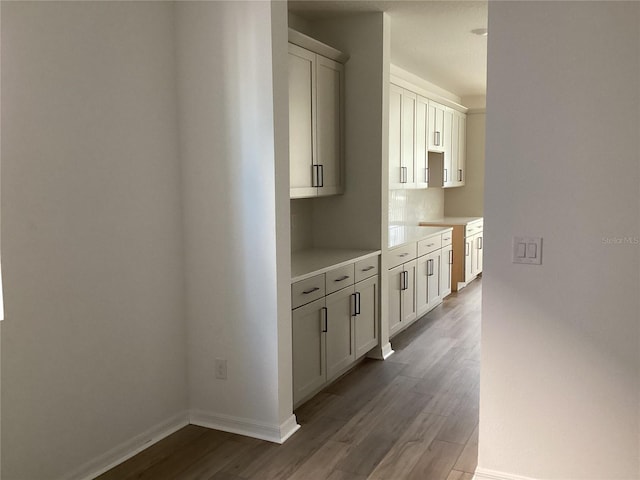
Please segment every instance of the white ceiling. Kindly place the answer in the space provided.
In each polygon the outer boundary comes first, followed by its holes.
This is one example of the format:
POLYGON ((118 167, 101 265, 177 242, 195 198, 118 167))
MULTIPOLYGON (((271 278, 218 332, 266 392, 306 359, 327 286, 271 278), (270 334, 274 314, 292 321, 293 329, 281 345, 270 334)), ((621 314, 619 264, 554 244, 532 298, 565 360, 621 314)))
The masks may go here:
POLYGON ((470 30, 487 27, 487 1, 460 1, 450 0, 442 1, 424 0, 420 1, 380 0, 342 0, 338 1, 314 0, 289 0, 289 10, 300 17, 310 20, 325 19, 357 12, 386 11, 391 19, 391 61, 398 66, 415 74, 461 97, 486 94, 486 66, 487 38, 472 34, 470 30))

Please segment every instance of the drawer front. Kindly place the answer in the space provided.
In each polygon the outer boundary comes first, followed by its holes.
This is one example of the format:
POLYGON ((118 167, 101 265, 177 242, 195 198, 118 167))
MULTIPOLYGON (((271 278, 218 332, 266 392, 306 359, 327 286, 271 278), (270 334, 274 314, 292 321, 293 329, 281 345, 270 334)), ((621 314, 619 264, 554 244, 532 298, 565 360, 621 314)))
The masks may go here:
POLYGON ((334 269, 326 273, 326 295, 330 294, 350 285, 353 285, 355 280, 354 268, 354 264, 350 264, 345 266, 334 269))
POLYGON ((481 219, 480 221, 476 221, 468 224, 467 225, 465 229, 465 237, 468 237, 476 234, 483 231, 483 222, 481 219))
POLYGON ((452 244, 452 242, 453 232, 452 231, 442 234, 442 247, 448 246, 448 245, 452 244))
POLYGON ((414 260, 417 256, 417 244, 416 242, 405 245, 389 250, 389 255, 387 268, 390 269, 409 261, 414 260))
POLYGON ((436 235, 423 240, 418 242, 418 257, 432 252, 441 248, 442 246, 442 235, 436 235))
POLYGON ((379 268, 379 256, 375 256, 359 261, 355 263, 355 283, 360 281, 378 274, 379 268))
POLYGON ((325 296, 325 274, 321 274, 292 284, 292 309, 294 309, 325 296))

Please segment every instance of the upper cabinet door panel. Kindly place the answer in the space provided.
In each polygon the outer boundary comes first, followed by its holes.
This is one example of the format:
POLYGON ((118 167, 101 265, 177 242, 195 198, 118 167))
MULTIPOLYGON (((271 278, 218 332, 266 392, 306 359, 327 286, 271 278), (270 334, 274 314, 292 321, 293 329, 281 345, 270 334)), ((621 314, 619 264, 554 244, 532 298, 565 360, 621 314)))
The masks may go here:
POLYGON ((389 93, 390 104, 389 111, 389 189, 398 189, 403 187, 403 174, 401 158, 402 142, 402 88, 391 83, 389 93))
POLYGON ((330 195, 342 193, 342 132, 343 128, 342 105, 344 93, 344 69, 343 65, 321 56, 317 56, 317 115, 316 119, 317 123, 317 163, 320 168, 319 195, 330 195))
POLYGON ((401 135, 402 140, 401 163, 404 170, 404 177, 403 181, 405 188, 413 186, 415 182, 415 131, 417 103, 417 95, 404 89, 402 97, 402 112, 401 135))
POLYGON ((440 152, 444 152, 445 109, 443 105, 437 103, 430 100, 429 102, 428 109, 429 114, 428 117, 428 147, 430 151, 440 152))
POLYGON ((315 150, 313 128, 313 118, 315 114, 315 54, 299 47, 289 44, 289 131, 290 181, 291 197, 315 195, 317 189, 313 186, 313 165, 315 157, 315 150))
POLYGON ((427 141, 428 99, 418 96, 416 106, 415 145, 415 180, 416 188, 428 188, 428 148, 427 141))

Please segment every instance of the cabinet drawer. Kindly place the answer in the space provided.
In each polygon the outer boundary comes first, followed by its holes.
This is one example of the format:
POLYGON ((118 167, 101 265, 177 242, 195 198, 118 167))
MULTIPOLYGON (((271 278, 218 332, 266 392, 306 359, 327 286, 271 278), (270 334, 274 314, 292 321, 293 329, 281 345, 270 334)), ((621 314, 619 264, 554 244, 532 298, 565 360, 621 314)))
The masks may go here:
POLYGON ((418 257, 432 252, 441 248, 442 244, 442 235, 436 235, 423 240, 418 242, 418 257))
POLYGON ((345 266, 334 269, 326 273, 326 295, 330 294, 350 285, 354 285, 354 264, 350 264, 345 266))
POLYGON ((379 256, 373 257, 358 261, 355 265, 355 283, 360 281, 378 274, 378 270, 379 256))
POLYGON ((293 309, 325 296, 325 274, 321 274, 292 284, 292 309, 293 309))
POLYGON ((467 224, 465 231, 465 237, 468 237, 476 234, 483 231, 483 221, 482 220, 478 221, 477 221, 467 224))
POLYGON ((414 260, 417 256, 417 243, 414 242, 389 250, 389 255, 387 268, 390 269, 409 261, 414 260))
POLYGON ((448 246, 448 245, 452 244, 452 242, 453 232, 452 231, 442 234, 442 247, 448 246))

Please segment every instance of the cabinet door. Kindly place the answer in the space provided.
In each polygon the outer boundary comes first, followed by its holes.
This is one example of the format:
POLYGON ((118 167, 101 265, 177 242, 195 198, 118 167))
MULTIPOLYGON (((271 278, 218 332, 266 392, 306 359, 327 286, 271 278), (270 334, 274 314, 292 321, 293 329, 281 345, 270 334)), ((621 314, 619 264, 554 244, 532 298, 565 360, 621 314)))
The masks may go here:
POLYGON ((415 187, 415 133, 417 101, 417 95, 406 90, 403 90, 402 101, 402 125, 401 129, 402 143, 401 161, 404 172, 403 185, 407 188, 415 187))
POLYGON ((473 261, 475 257, 474 252, 474 236, 469 236, 465 238, 465 245, 464 274, 464 281, 466 282, 470 281, 474 274, 475 268, 473 265, 473 261))
POLYGON ((316 105, 317 110, 316 121, 316 141, 318 173, 318 195, 334 195, 342 192, 342 136, 343 126, 342 107, 344 87, 344 65, 318 55, 316 71, 317 95, 316 105))
POLYGON ((354 287, 345 288, 326 297, 327 319, 326 344, 326 358, 327 380, 329 381, 344 371, 355 359, 353 332, 353 327, 352 323, 355 312, 355 303, 354 287))
POLYGON ((317 188, 313 186, 313 166, 315 159, 315 138, 313 120, 315 113, 315 88, 316 66, 315 59, 316 55, 295 45, 289 44, 289 135, 290 143, 289 147, 290 163, 290 198, 316 196, 317 188))
POLYGON ((389 113, 389 189, 396 189, 403 188, 403 184, 404 174, 402 168, 401 158, 402 142, 401 130, 402 118, 402 88, 392 84, 391 83, 389 93, 390 102, 389 113))
POLYGON ((417 261, 413 259, 413 261, 403 264, 404 271, 406 272, 405 277, 405 288, 402 293, 402 321, 407 323, 411 322, 417 318, 416 285, 417 261))
POLYGON ((428 311, 429 307, 429 255, 423 255, 416 260, 416 312, 417 316, 420 316, 428 311))
MULTIPOLYGON (((455 167, 453 164, 453 134, 454 118, 453 111, 447 108, 444 112, 444 123, 443 132, 444 146, 443 144, 444 156, 443 187, 449 187, 454 186, 455 172, 454 174, 455 167)), ((456 134, 456 141, 457 139, 457 132, 456 134)))
POLYGON ((441 252, 440 273, 440 288, 441 296, 444 300, 444 298, 451 293, 451 277, 453 262, 453 249, 451 244, 442 248, 441 252))
POLYGON ((292 311, 293 389, 293 399, 295 405, 322 386, 326 382, 325 357, 325 335, 323 331, 325 326, 325 299, 322 298, 292 311))
POLYGON ((404 280, 403 264, 389 270, 388 275, 387 291, 388 307, 388 321, 389 335, 392 335, 398 331, 402 326, 402 304, 404 280))
POLYGON ((432 101, 428 101, 428 147, 430 151, 441 152, 444 150, 444 138, 443 134, 444 128, 444 113, 445 111, 444 106, 432 101))
POLYGON ((416 188, 427 188, 429 175, 428 166, 427 124, 428 122, 428 99, 418 96, 416 104, 417 107, 416 112, 415 139, 415 184, 416 188))
POLYGON ((457 166, 457 185, 461 186, 465 185, 466 177, 466 114, 458 114, 458 143, 457 166))
POLYGON ((483 267, 483 232, 476 234, 476 239, 475 243, 476 247, 476 274, 482 273, 483 267))
POLYGON ((355 286, 358 308, 354 326, 355 348, 356 359, 361 357, 378 344, 378 275, 357 283, 355 286))
POLYGON ((428 310, 430 310, 438 304, 440 303, 441 297, 440 281, 441 255, 441 250, 437 250, 427 255, 428 260, 427 265, 428 293, 428 310))
POLYGON ((451 126, 452 126, 450 138, 450 155, 451 161, 450 163, 451 169, 448 174, 449 180, 449 186, 455 187, 459 185, 459 168, 458 164, 459 158, 459 140, 460 116, 458 112, 454 111, 450 111, 451 117, 451 126))

